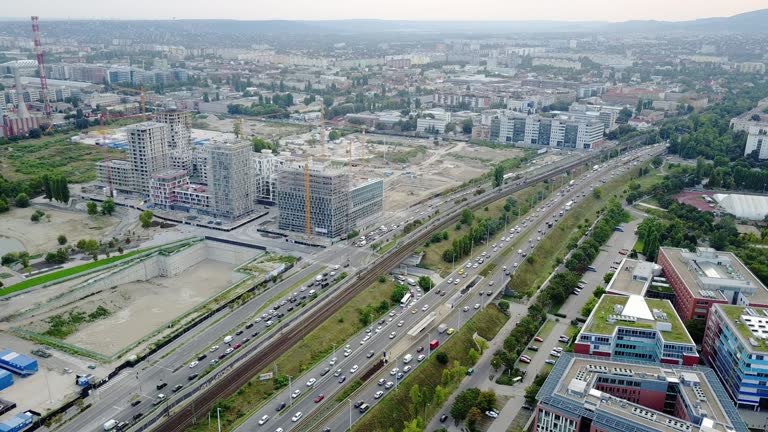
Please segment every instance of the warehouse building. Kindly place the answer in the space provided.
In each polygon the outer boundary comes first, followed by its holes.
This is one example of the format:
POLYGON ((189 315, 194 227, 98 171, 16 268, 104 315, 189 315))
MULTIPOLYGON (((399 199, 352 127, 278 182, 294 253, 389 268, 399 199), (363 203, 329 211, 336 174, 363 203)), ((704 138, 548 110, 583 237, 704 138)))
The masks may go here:
POLYGON ((712 370, 708 368, 661 365, 639 362, 610 360, 564 353, 552 369, 537 395, 538 404, 535 409, 533 431, 541 432, 748 432, 747 428, 712 370))
POLYGON ((10 350, 4 350, 0 352, 0 368, 16 373, 23 376, 28 376, 38 372, 38 364, 36 360, 10 350))
POLYGON ((0 370, 0 390, 6 389, 12 385, 13 385, 13 377, 11 373, 5 370, 0 370))
POLYGON ((756 410, 768 409, 768 308, 750 307, 716 304, 711 307, 704 336, 702 358, 716 373, 731 398, 738 407, 747 407, 756 410))

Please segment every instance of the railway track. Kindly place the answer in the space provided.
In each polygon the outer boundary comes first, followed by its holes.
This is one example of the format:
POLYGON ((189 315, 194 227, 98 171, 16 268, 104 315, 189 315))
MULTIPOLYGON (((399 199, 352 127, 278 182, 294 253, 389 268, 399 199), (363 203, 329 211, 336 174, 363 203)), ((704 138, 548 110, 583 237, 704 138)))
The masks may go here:
MULTIPOLYGON (((441 218, 440 222, 435 223, 420 231, 398 248, 394 249, 371 267, 363 271, 349 287, 328 301, 326 306, 306 319, 300 324, 290 328, 275 340, 263 347, 262 354, 253 356, 242 363, 220 380, 203 390, 191 402, 180 408, 153 428, 165 432, 182 432, 195 423, 195 419, 203 420, 201 414, 211 409, 215 401, 233 394, 261 371, 272 364, 286 351, 300 341, 318 326, 334 314, 343 306, 377 280, 380 275, 388 272, 406 258, 418 247, 426 242, 434 232, 450 226, 459 218, 462 209, 458 208, 441 218)), ((593 159, 600 158, 600 153, 580 159, 528 179, 524 183, 503 187, 471 203, 464 207, 481 208, 506 196, 585 164, 589 164, 593 159)))

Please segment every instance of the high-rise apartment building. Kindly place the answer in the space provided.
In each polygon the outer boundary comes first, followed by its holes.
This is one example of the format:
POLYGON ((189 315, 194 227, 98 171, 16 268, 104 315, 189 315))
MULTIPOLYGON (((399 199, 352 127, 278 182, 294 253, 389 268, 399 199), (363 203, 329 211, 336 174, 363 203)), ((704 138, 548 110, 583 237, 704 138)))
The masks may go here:
POLYGON ((600 358, 563 353, 562 357, 557 361, 537 395, 538 404, 535 408, 533 430, 537 432, 748 432, 747 428, 714 372, 708 368, 665 365, 600 358))
POLYGON ((148 195, 150 194, 150 181, 153 175, 166 171, 171 167, 167 143, 170 141, 170 127, 165 124, 151 121, 132 125, 127 128, 128 142, 128 155, 134 171, 133 177, 134 183, 133 190, 148 195))
POLYGON ((212 199, 212 212, 220 217, 233 220, 252 213, 255 207, 256 187, 252 158, 252 145, 249 141, 241 140, 226 140, 212 143, 207 146, 208 158, 208 171, 209 179, 208 190, 212 199))
POLYGON ((761 308, 719 304, 715 304, 710 309, 705 332, 702 356, 706 363, 716 372, 729 395, 738 407, 751 408, 755 410, 768 408, 768 308, 761 308))
POLYGON ((180 169, 191 173, 192 167, 192 150, 191 127, 192 116, 191 112, 176 110, 164 110, 155 114, 155 121, 168 125, 170 129, 170 140, 168 145, 171 167, 175 169, 180 169))
POLYGON ((663 272, 675 295, 674 306, 683 321, 694 319, 706 319, 710 307, 715 303, 748 306, 768 307, 768 290, 733 253, 719 251, 709 248, 697 248, 695 253, 682 248, 660 247, 657 262, 662 266, 663 272))
POLYGON ((763 160, 768 158, 768 127, 758 124, 750 126, 748 130, 747 142, 745 148, 744 155, 745 157, 749 156, 754 152, 758 159, 763 160))

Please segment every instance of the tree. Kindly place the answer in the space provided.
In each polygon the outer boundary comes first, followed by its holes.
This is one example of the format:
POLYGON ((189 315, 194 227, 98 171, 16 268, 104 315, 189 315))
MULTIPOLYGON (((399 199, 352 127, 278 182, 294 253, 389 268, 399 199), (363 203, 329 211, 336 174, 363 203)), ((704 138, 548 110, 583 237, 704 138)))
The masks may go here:
POLYGON ((503 183, 504 173, 504 167, 501 165, 497 165, 493 170, 493 183, 495 188, 496 188, 500 187, 503 183))
POLYGON ((581 309, 580 312, 582 316, 587 317, 589 316, 596 305, 599 299, 593 296, 594 297, 590 297, 581 309))
POLYGON ((482 391, 479 396, 476 406, 482 411, 488 411, 496 408, 497 400, 497 396, 493 390, 486 391, 482 391))
POLYGON ((596 287, 593 293, 593 296, 597 298, 599 298, 606 293, 606 289, 603 287, 599 286, 597 287, 596 287))
POLYGON ((102 204, 101 212, 105 215, 112 215, 115 209, 115 204, 114 202, 111 198, 107 198, 102 204))
POLYGON ((470 365, 475 365, 479 359, 480 355, 474 348, 471 348, 468 354, 468 361, 470 365))
POLYGON ((50 178, 48 174, 44 174, 41 178, 44 193, 44 197, 50 201, 52 200, 53 196, 51 190, 50 178))
POLYGON ((32 128, 34 129, 30 129, 28 133, 29 138, 35 139, 43 137, 42 136, 42 130, 39 128, 32 128))
POLYGON ((470 410, 475 407, 481 392, 478 388, 469 388, 458 394, 450 411, 452 417, 458 420, 464 420, 467 416, 470 410))
POLYGON ((4 197, 0 196, 0 213, 6 212, 10 209, 7 199, 4 197))
POLYGON ((436 355, 436 359, 440 364, 444 365, 448 364, 449 360, 449 358, 447 354, 443 351, 439 351, 436 355))
POLYGON ((407 286, 401 284, 397 284, 393 290, 393 291, 390 297, 392 303, 395 304, 400 302, 409 290, 407 286))
POLYGON ((41 211, 42 210, 37 210, 31 215, 30 220, 33 222, 38 222, 45 216, 45 212, 41 211))
POLYGON ((602 190, 599 188, 597 187, 592 190, 592 194, 595 199, 600 199, 602 196, 602 190))
POLYGON ((632 110, 626 107, 623 107, 619 112, 617 118, 617 123, 626 123, 629 121, 628 120, 632 118, 633 114, 632 110))
POLYGON ((462 224, 471 225, 473 220, 474 214, 473 216, 472 210, 468 208, 464 208, 462 211, 460 221, 462 224))
POLYGON ((49 263, 63 264, 68 261, 69 256, 66 250, 60 248, 55 252, 51 252, 45 255, 45 261, 49 263))
POLYGON ((603 279, 606 284, 610 283, 610 282, 613 277, 615 273, 616 272, 611 271, 604 274, 603 279))
POLYGON ((473 122, 472 118, 467 118, 469 119, 465 119, 462 123, 462 132, 465 134, 471 134, 473 129, 473 122))
POLYGON ((152 226, 152 222, 154 215, 151 211, 147 210, 143 212, 142 212, 139 218, 142 227, 146 229, 152 226))
POLYGON ((432 279, 427 276, 420 276, 418 280, 418 284, 422 289, 425 293, 430 291, 431 289, 434 285, 432 279))
POLYGON ((424 421, 421 417, 417 417, 409 422, 404 422, 404 427, 402 432, 423 432, 425 427, 424 421))
POLYGON ((21 208, 25 208, 29 206, 29 196, 25 193, 22 192, 17 195, 15 199, 15 206, 21 208))
POLYGON ((466 418, 466 425, 470 432, 476 432, 478 423, 482 420, 483 414, 478 407, 472 407, 469 411, 466 418))
POLYGON ((208 103, 210 102, 210 98, 208 93, 206 91, 203 95, 203 102, 208 103))
POLYGON ((57 239, 58 244, 61 245, 65 245, 67 242, 68 241, 66 236, 64 234, 60 234, 57 239))
POLYGON ((685 322, 685 326, 689 333, 694 343, 698 345, 702 344, 706 326, 706 319, 692 319, 685 322))
POLYGON ((98 212, 98 205, 94 202, 91 201, 86 204, 87 210, 87 214, 92 216, 97 214, 98 212))
POLYGON ((510 313, 509 312, 510 307, 510 303, 506 300, 500 300, 497 305, 500 310, 506 314, 510 313))

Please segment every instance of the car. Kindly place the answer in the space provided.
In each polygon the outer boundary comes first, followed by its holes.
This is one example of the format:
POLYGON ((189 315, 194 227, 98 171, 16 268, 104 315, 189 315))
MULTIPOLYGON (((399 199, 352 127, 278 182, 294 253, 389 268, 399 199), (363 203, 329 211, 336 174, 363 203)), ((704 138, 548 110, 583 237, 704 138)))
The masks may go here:
POLYGON ((382 378, 378 380, 377 383, 378 386, 382 386, 382 385, 386 384, 386 380, 383 378, 382 378))
POLYGON ((391 311, 389 314, 390 317, 394 317, 396 313, 394 312, 396 311, 391 311))
POLYGON ((400 321, 399 321, 397 325, 398 327, 402 327, 404 325, 404 321, 402 320, 400 321))
POLYGON ((554 347, 553 350, 559 353, 562 353, 563 352, 563 348, 561 347, 554 347))
POLYGON ((420 309, 423 311, 427 311, 429 309, 429 305, 426 305, 426 304, 420 309))
POLYGON ((537 336, 535 336, 534 339, 534 341, 539 342, 543 342, 543 339, 541 337, 537 336))
POLYGON ((498 413, 496 411, 490 410, 488 411, 486 411, 485 414, 489 417, 493 418, 497 418, 498 417, 498 413))
POLYGON ((238 336, 242 334, 243 332, 242 328, 241 330, 239 330, 234 334, 238 336))
POLYGON ((494 284, 494 281, 490 281, 488 285, 491 286, 495 285, 494 284))
POLYGON ((417 353, 420 353, 424 351, 424 347, 423 346, 419 346, 416 350, 417 353))
POLYGON ((157 384, 156 387, 157 390, 161 390, 163 388, 167 386, 167 383, 163 382, 161 382, 157 384))
POLYGON ((210 361, 210 365, 215 365, 219 363, 221 361, 218 359, 213 359, 210 361))
POLYGON ((416 314, 417 310, 416 309, 412 309, 411 312, 411 314, 416 314))
POLYGON ((412 370, 412 366, 408 365, 404 367, 402 371, 403 373, 407 373, 411 371, 412 370))
POLYGON ((286 406, 287 405, 286 402, 280 402, 276 407, 276 411, 279 412, 283 410, 286 406))
POLYGON ((558 352, 553 350, 553 351, 550 352, 549 355, 555 357, 560 357, 561 355, 562 354, 558 352))
POLYGON ((454 285, 458 285, 460 281, 458 278, 455 280, 454 281, 454 285))
POLYGON ((180 390, 183 386, 184 385, 178 384, 172 389, 172 393, 173 391, 174 393, 180 390))
POLYGON ((337 359, 338 358, 334 357, 329 361, 329 364, 330 366, 334 366, 337 360, 337 359))
POLYGON ((482 306, 479 304, 475 304, 474 306, 474 310, 475 308, 476 310, 480 308, 482 306))
POLYGON ((447 281, 448 284, 452 284, 453 282, 453 278, 449 278, 447 281))
POLYGON ((394 339, 396 336, 396 332, 391 332, 389 336, 389 339, 394 339))
POLYGON ((528 349, 534 351, 538 351, 539 349, 539 347, 534 345, 530 345, 529 347, 528 345, 528 349))
POLYGON ((198 373, 193 373, 195 374, 192 374, 188 376, 188 380, 192 381, 192 380, 196 379, 199 375, 198 373))
POLYGON ((130 405, 133 407, 135 407, 140 404, 141 404, 142 401, 139 399, 132 401, 130 405))
POLYGON ((404 373, 403 372, 399 372, 396 376, 397 381, 398 380, 402 380, 404 376, 404 373))
POLYGON ((360 401, 357 401, 353 404, 354 408, 358 408, 364 404, 365 402, 362 400, 358 400, 360 401))
POLYGON ((531 360, 529 358, 521 357, 519 359, 520 362, 525 363, 527 364, 531 362, 531 360))
POLYGON ((270 417, 268 415, 264 415, 259 419, 258 423, 259 425, 263 425, 268 421, 270 417))
POLYGON ((366 358, 370 358, 374 356, 375 354, 375 352, 374 351, 370 351, 366 354, 366 358))
POLYGON ((350 370, 350 374, 354 374, 359 368, 359 367, 356 363, 350 370))
POLYGON ((344 353, 344 357, 349 357, 350 354, 351 356, 351 350, 345 350, 344 353))
POLYGON ((392 369, 391 368, 390 375, 394 376, 399 372, 399 368, 396 367, 392 369))
POLYGON ((299 412, 295 413, 293 417, 291 418, 292 422, 298 422, 301 418, 303 414, 300 410, 299 412))
POLYGON ((312 378, 307 381, 306 386, 309 387, 313 386, 315 384, 317 380, 314 378, 312 378))
POLYGON ((230 347, 225 350, 224 354, 227 355, 233 352, 234 350, 234 348, 230 347))
POLYGON ((384 385, 385 389, 391 389, 394 385, 395 384, 391 381, 389 381, 384 385))
POLYGON ((553 365, 557 362, 555 360, 551 359, 546 359, 545 362, 547 364, 553 365))
POLYGON ((319 403, 324 400, 325 396, 324 394, 319 394, 318 396, 313 399, 314 403, 319 403))
POLYGON ((443 423, 447 420, 449 416, 445 414, 441 415, 441 416, 439 420, 442 424, 443 423))
POLYGON ((299 389, 297 389, 292 392, 291 397, 294 399, 298 397, 301 393, 301 390, 299 389))
POLYGON ((384 393, 383 391, 377 391, 374 395, 374 399, 378 399, 382 397, 384 393))
POLYGON ((464 312, 468 312, 469 311, 469 307, 468 306, 464 306, 463 309, 464 312))
POLYGON ((137 420, 141 418, 143 415, 144 414, 140 412, 135 414, 134 414, 132 418, 134 419, 132 420, 137 420))
POLYGON ((426 357, 426 356, 422 354, 418 356, 417 359, 418 362, 422 362, 426 357))
POLYGON ((189 364, 189 368, 193 368, 197 366, 199 363, 198 361, 194 361, 189 364))
POLYGON ((212 352, 217 351, 219 349, 219 345, 213 345, 215 346, 211 347, 209 351, 212 352))
POLYGON ((340 384, 345 382, 346 378, 346 377, 347 376, 343 375, 339 377, 338 383, 340 383, 340 384))
POLYGON ((197 357, 198 362, 199 361, 201 361, 207 358, 207 354, 202 354, 197 357))
POLYGON ((235 349, 239 349, 242 345, 241 343, 237 343, 231 348, 235 349))

